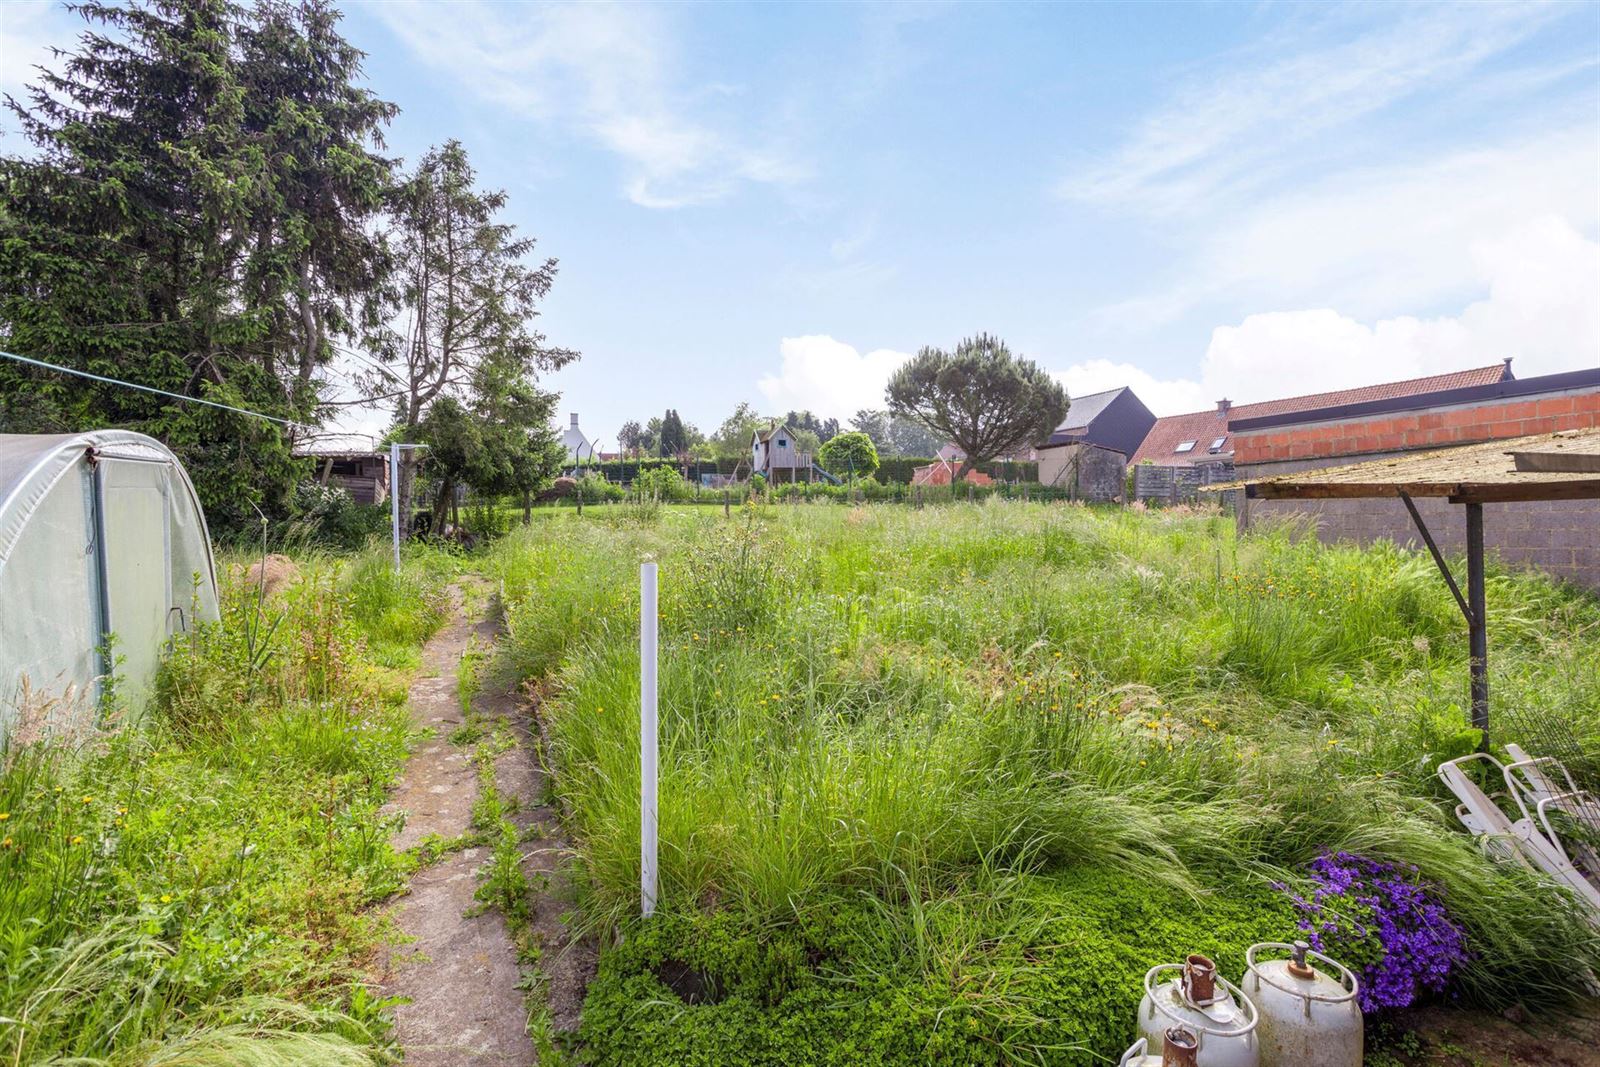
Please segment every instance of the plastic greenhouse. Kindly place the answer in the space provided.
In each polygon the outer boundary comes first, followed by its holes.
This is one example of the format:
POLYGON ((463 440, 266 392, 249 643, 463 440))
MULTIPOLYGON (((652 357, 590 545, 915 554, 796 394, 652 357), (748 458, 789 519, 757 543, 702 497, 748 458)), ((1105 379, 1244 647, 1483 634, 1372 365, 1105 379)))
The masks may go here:
POLYGON ((137 708, 149 690, 168 638, 186 631, 194 621, 218 616, 214 568, 206 523, 191 482, 178 459, 157 440, 131 431, 108 430, 68 435, 0 435, 0 738, 10 734, 29 709, 51 708, 50 718, 67 717, 74 726, 92 722, 114 663, 118 701, 137 708))

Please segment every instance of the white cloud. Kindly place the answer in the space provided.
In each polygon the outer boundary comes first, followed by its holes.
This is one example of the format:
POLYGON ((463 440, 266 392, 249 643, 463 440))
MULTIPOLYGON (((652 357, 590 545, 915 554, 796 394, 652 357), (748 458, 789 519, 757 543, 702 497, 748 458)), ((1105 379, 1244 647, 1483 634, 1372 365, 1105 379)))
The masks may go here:
POLYGON ((1201 383, 1188 379, 1159 379, 1135 365, 1103 359, 1095 359, 1081 362, 1053 375, 1067 389, 1069 397, 1075 398, 1125 386, 1129 387, 1150 410, 1158 415, 1176 414, 1201 409, 1209 403, 1207 391, 1201 383))
POLYGON ((1078 364, 1057 376, 1081 393, 1128 383, 1157 414, 1203 409, 1220 397, 1247 402, 1409 378, 1492 364, 1511 356, 1519 378, 1600 365, 1600 243, 1582 234, 1564 219, 1552 215, 1535 219, 1498 239, 1474 242, 1465 258, 1484 295, 1455 315, 1428 318, 1393 316, 1366 322, 1328 307, 1249 314, 1237 325, 1216 327, 1202 363, 1199 381, 1155 379, 1132 366, 1101 360, 1078 364))
POLYGON ((45 0, 17 0, 0 5, 0 94, 10 94, 20 99, 26 84, 34 79, 37 65, 46 63, 50 57, 49 46, 53 43, 48 28, 50 21, 50 4, 45 0))
MULTIPOLYGON (((61 61, 51 53, 51 46, 65 46, 73 23, 81 24, 81 20, 53 7, 47 0, 0 0, 0 100, 9 95, 21 103, 28 103, 27 89, 29 84, 37 80, 39 66, 58 70, 61 61)), ((9 111, 0 111, 0 132, 7 135, 6 145, 8 152, 25 154, 31 150, 16 141, 17 121, 9 111)))
POLYGON ((384 3, 371 8, 419 60, 454 77, 470 91, 521 116, 543 122, 558 122, 587 136, 626 162, 628 172, 623 184, 631 201, 650 208, 673 208, 720 198, 744 182, 785 183, 805 178, 809 169, 772 145, 744 144, 707 117, 695 117, 705 98, 738 95, 727 87, 711 83, 696 90, 680 87, 669 25, 661 7, 601 4, 499 6, 472 0, 452 4, 384 3))
POLYGON ((1562 11, 1554 5, 1504 3, 1432 6, 1384 10, 1376 26, 1356 35, 1329 41, 1352 21, 1342 18, 1314 20, 1311 32, 1298 40, 1275 36, 1185 78, 1166 105, 1144 118, 1130 138, 1101 163, 1069 176, 1058 190, 1068 198, 1134 206, 1139 212, 1161 214, 1214 206, 1217 197, 1241 194, 1317 156, 1332 131, 1352 125, 1414 94, 1461 80, 1487 61, 1520 43, 1562 11))
POLYGON ((1241 399, 1288 395, 1412 377, 1489 364, 1513 356, 1515 371, 1522 377, 1600 365, 1600 243, 1582 236, 1563 220, 1549 216, 1521 228, 1501 241, 1479 243, 1471 258, 1486 278, 1488 294, 1456 315, 1427 319, 1401 315, 1366 324, 1328 309, 1250 315, 1238 325, 1216 328, 1202 367, 1205 384, 1241 399))
POLYGON ((809 335, 783 339, 780 346, 781 366, 777 375, 764 377, 757 383, 770 409, 779 411, 809 409, 821 415, 847 419, 861 408, 883 408, 885 387, 891 374, 911 356, 906 353, 881 348, 862 354, 852 346, 825 335, 809 335))
POLYGON ((1480 290, 1485 277, 1475 249, 1504 240, 1537 219, 1554 216, 1578 231, 1591 232, 1600 224, 1600 199, 1595 196, 1596 173, 1600 173, 1600 136, 1591 122, 1489 148, 1461 150, 1428 160, 1343 172, 1260 201, 1248 211, 1218 214, 1210 231, 1197 236, 1171 284, 1098 310, 1095 321, 1112 331, 1140 330, 1169 321, 1206 303, 1225 302, 1234 306, 1334 306, 1362 318, 1374 319, 1462 300, 1480 290))

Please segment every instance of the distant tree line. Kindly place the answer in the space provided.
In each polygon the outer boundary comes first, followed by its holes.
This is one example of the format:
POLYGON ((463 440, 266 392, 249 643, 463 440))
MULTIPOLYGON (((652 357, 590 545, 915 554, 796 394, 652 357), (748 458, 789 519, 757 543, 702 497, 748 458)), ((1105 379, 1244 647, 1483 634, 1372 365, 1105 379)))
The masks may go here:
POLYGON ((1066 415, 1070 401, 1064 388, 1034 362, 1015 357, 1003 341, 986 333, 962 341, 951 353, 927 346, 895 372, 886 388, 886 409, 859 409, 851 421, 851 435, 866 439, 825 453, 824 446, 842 434, 837 418, 820 418, 807 409, 765 416, 747 402, 740 402, 712 436, 706 436, 671 408, 642 424, 630 419, 617 432, 623 457, 674 459, 681 463, 726 461, 749 455, 754 433, 775 425, 787 426, 799 451, 828 456, 835 465, 876 468, 878 458, 933 457, 948 442, 963 453, 962 476, 975 465, 1024 450, 1047 439, 1066 415), (863 444, 871 444, 870 462, 863 444))
POLYGON ((822 417, 806 409, 765 415, 748 402, 741 402, 710 436, 682 419, 675 408, 643 421, 629 420, 617 431, 618 450, 627 458, 666 458, 686 462, 712 462, 749 456, 753 435, 774 425, 787 425, 800 451, 820 454, 824 445, 847 430, 865 433, 880 456, 933 456, 945 442, 914 419, 890 414, 887 410, 859 410, 846 427, 835 417, 822 417))
POLYGON ((555 399, 538 385, 540 376, 577 356, 548 342, 533 326, 558 265, 534 256, 534 241, 503 221, 506 194, 479 188, 464 147, 451 140, 409 166, 385 153, 383 132, 399 110, 360 85, 363 54, 338 33, 339 13, 329 0, 151 0, 126 6, 93 0, 74 6, 88 26, 54 71, 39 70, 23 99, 5 98, 32 152, 0 156, 0 348, 71 368, 225 403, 294 422, 295 428, 0 360, 0 432, 62 432, 121 425, 159 436, 179 453, 194 478, 214 529, 243 529, 258 511, 282 516, 307 465, 291 458, 291 445, 348 403, 380 403, 393 410, 393 436, 432 445, 429 469, 441 500, 461 482, 497 492, 531 492, 546 484, 562 458, 550 421, 555 399), (359 368, 353 380, 336 380, 336 366, 359 368))

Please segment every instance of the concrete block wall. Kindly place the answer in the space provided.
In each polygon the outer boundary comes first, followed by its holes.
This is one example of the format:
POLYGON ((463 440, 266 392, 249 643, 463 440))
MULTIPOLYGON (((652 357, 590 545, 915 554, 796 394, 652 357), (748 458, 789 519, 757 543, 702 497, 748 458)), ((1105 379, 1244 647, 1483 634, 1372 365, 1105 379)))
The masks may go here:
MULTIPOLYGON (((1600 426, 1600 392, 1590 391, 1380 415, 1364 420, 1330 421, 1239 432, 1234 441, 1239 477, 1254 480, 1315 468, 1380 459, 1494 439, 1600 426)), ((1575 584, 1600 591, 1600 500, 1484 505, 1486 549, 1508 566, 1535 568, 1575 584)), ((1345 541, 1366 544, 1383 538, 1419 549, 1424 547, 1399 498, 1336 500, 1249 500, 1239 514, 1241 525, 1298 513, 1316 519, 1318 537, 1327 544, 1345 541)), ((1442 551, 1460 553, 1465 547, 1465 509, 1438 498, 1415 501, 1442 551)))
POLYGON ((1158 503, 1194 502, 1200 498, 1199 487, 1234 480, 1235 465, 1225 459, 1210 463, 1189 465, 1163 465, 1144 463, 1134 465, 1133 495, 1135 500, 1158 503))
POLYGON ((1039 480, 1042 484, 1070 491, 1076 499, 1094 502, 1120 501, 1124 494, 1127 466, 1126 458, 1121 452, 1086 444, 1055 445, 1040 451, 1039 480))

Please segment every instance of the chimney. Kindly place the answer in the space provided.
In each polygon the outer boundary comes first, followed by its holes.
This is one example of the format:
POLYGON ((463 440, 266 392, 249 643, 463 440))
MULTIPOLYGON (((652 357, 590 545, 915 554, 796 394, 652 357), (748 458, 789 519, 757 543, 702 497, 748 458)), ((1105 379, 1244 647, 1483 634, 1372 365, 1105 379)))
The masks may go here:
POLYGON ((1232 405, 1231 400, 1225 398, 1216 402, 1217 416, 1222 419, 1226 420, 1232 405))
POLYGON ((1512 361, 1514 357, 1503 357, 1504 370, 1502 380, 1507 381, 1515 380, 1515 376, 1512 370, 1512 361))
POLYGON ((572 413, 570 416, 570 424, 572 429, 577 429, 579 424, 579 417, 577 413, 572 413))

